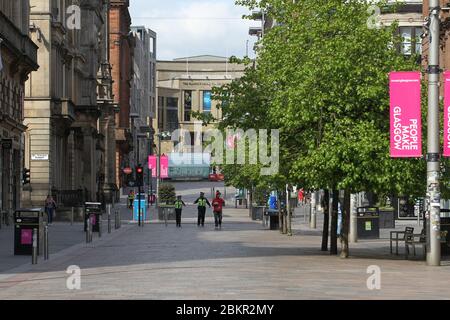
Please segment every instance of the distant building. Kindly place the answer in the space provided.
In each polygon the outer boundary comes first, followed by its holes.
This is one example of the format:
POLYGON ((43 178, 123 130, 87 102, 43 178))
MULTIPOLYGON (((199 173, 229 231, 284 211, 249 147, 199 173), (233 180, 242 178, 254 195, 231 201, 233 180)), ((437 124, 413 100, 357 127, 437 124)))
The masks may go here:
MULTIPOLYGON (((420 63, 422 51, 422 39, 421 37, 423 33, 423 17, 422 13, 423 7, 422 0, 404 0, 396 12, 391 13, 387 12, 382 12, 381 19, 382 25, 390 25, 394 22, 398 22, 398 33, 403 39, 402 43, 398 51, 405 56, 418 55, 418 63, 420 63)), ((395 3, 395 0, 390 2, 395 3)))
MULTIPOLYGON (((199 122, 191 116, 191 112, 198 111, 206 113, 212 113, 215 119, 221 119, 222 114, 215 101, 211 99, 212 88, 222 86, 244 75, 245 66, 228 62, 230 58, 206 55, 175 59, 171 61, 157 61, 157 90, 158 100, 156 116, 154 126, 158 132, 168 131, 172 132, 177 129, 183 129, 186 135, 180 139, 186 146, 185 152, 193 151, 194 144, 200 144, 202 137, 193 134, 199 122)), ((162 153, 171 153, 174 148, 174 143, 170 141, 162 144, 162 153)), ((214 127, 213 123, 208 127, 214 127)))
POLYGON ((135 145, 134 154, 132 161, 134 166, 140 163, 143 165, 147 163, 147 156, 152 152, 153 136, 154 132, 152 120, 155 116, 156 92, 156 32, 143 27, 132 27, 133 43, 134 47, 133 64, 133 75, 131 89, 131 128, 135 145), (138 136, 143 134, 146 138, 138 136))
POLYGON ((16 0, 12 1, 0 1, 0 138, 1 142, 0 151, 0 211, 11 211, 20 206, 21 184, 24 163, 23 159, 24 143, 23 135, 27 128, 23 123, 24 115, 25 82, 28 78, 31 72, 38 70, 37 47, 29 37, 29 19, 30 9, 29 0, 16 0))

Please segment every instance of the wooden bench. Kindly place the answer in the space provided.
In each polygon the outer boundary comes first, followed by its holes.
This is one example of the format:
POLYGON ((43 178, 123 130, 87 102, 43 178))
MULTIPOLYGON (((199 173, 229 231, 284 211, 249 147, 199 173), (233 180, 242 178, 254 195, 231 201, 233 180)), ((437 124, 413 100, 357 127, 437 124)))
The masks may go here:
POLYGON ((416 248, 415 250, 416 245, 420 245, 422 246, 423 254, 423 258, 426 259, 426 236, 425 229, 422 229, 422 230, 421 234, 414 234, 413 232, 409 232, 405 233, 405 256, 407 260, 410 253, 409 248, 411 245, 413 249, 414 256, 416 256, 416 248))

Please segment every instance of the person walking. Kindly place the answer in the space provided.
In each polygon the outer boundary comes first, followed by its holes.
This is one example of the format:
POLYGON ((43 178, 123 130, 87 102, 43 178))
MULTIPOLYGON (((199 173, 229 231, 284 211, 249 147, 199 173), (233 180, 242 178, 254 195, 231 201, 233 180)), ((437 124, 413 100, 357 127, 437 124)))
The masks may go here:
POLYGON ((176 223, 176 226, 180 228, 181 228, 181 223, 182 207, 186 205, 182 199, 182 197, 181 196, 177 196, 177 200, 175 202, 176 223))
POLYGON ((224 205, 225 207, 225 202, 221 197, 221 193, 217 190, 216 195, 216 196, 212 201, 213 210, 215 222, 215 228, 216 230, 221 229, 222 221, 222 210, 224 205))
POLYGON ((208 205, 211 209, 211 205, 209 202, 207 198, 206 199, 203 192, 201 192, 199 198, 195 200, 194 204, 198 204, 198 228, 201 224, 202 227, 204 227, 205 218, 206 210, 206 205, 208 205))
POLYGON ((48 219, 48 223, 50 226, 53 222, 54 211, 56 208, 56 203, 51 195, 47 195, 47 197, 45 201, 45 211, 47 214, 48 219))
POLYGON ((132 209, 135 197, 134 189, 133 191, 132 189, 129 193, 128 198, 128 208, 131 209, 132 209))

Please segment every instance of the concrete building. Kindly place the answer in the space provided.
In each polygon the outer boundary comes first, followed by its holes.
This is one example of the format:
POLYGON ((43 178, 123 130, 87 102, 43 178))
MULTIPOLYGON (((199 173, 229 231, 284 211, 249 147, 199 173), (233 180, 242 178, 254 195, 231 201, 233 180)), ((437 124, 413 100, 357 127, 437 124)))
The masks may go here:
POLYGON ((115 159, 116 163, 115 167, 116 173, 115 172, 116 185, 120 188, 124 186, 123 183, 125 176, 123 173, 123 168, 131 166, 131 160, 130 155, 133 150, 133 137, 130 125, 130 110, 131 93, 132 67, 132 49, 131 20, 129 9, 129 0, 111 0, 111 5, 109 13, 110 54, 110 60, 112 68, 111 73, 113 81, 113 88, 114 102, 118 107, 119 112, 116 114, 115 125, 115 132, 116 150, 115 159))
POLYGON ((155 116, 156 90, 156 33, 142 26, 131 28, 133 37, 134 50, 133 61, 133 73, 131 93, 131 128, 135 147, 132 162, 132 166, 139 164, 143 165, 147 163, 147 156, 152 152, 153 138, 154 132, 152 120, 155 116))
POLYGON ((103 52, 107 48, 101 38, 106 36, 105 27, 108 10, 108 1, 98 0, 77 1, 73 0, 31 0, 31 12, 30 21, 33 40, 38 47, 38 59, 42 67, 32 75, 27 83, 25 102, 25 117, 24 124, 28 127, 25 137, 25 166, 31 169, 31 188, 22 195, 24 205, 41 206, 47 194, 53 194, 61 205, 69 206, 85 201, 101 200, 105 168, 105 132, 99 127, 103 104, 98 104, 97 96, 98 74, 105 61, 103 52))
POLYGON ((0 156, 0 210, 5 211, 11 211, 20 206, 21 181, 23 170, 23 152, 24 142, 23 135, 27 128, 23 125, 24 109, 25 83, 30 73, 38 69, 37 54, 37 47, 29 37, 29 17, 30 9, 29 0, 0 0, 0 137, 1 141, 0 156))
MULTIPOLYGON (((212 114, 216 120, 221 118, 221 110, 217 108, 217 102, 211 99, 211 89, 229 83, 234 79, 239 78, 244 75, 245 66, 239 64, 229 63, 229 58, 206 55, 175 59, 172 61, 158 61, 157 66, 157 86, 158 104, 154 126, 158 132, 168 131, 171 132, 177 129, 182 129, 189 133, 188 137, 183 137, 181 140, 187 144, 187 138, 190 138, 190 145, 199 144, 201 137, 194 135, 194 131, 199 124, 191 115, 191 112, 199 111, 212 114)), ((166 154, 172 152, 175 144, 171 141, 166 141, 162 143, 161 152, 166 154)), ((192 146, 187 148, 192 150, 192 146)), ((190 150, 183 150, 186 152, 190 150)))

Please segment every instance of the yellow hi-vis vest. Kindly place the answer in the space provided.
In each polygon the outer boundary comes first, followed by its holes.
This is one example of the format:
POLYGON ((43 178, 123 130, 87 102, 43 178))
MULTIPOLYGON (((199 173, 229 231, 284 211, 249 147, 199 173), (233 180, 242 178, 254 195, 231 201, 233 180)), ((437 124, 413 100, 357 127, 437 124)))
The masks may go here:
POLYGON ((206 207, 206 200, 204 197, 203 199, 199 199, 198 202, 198 206, 201 207, 206 207))
POLYGON ((183 204, 182 201, 178 201, 178 199, 175 203, 175 208, 178 209, 182 209, 183 204))

